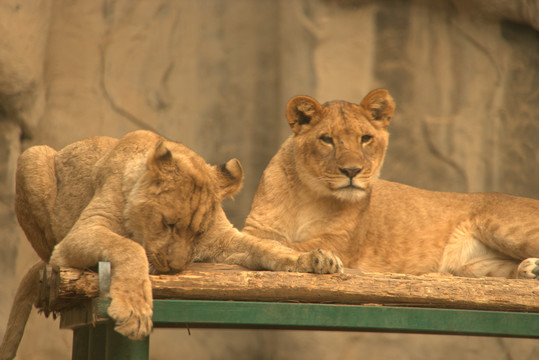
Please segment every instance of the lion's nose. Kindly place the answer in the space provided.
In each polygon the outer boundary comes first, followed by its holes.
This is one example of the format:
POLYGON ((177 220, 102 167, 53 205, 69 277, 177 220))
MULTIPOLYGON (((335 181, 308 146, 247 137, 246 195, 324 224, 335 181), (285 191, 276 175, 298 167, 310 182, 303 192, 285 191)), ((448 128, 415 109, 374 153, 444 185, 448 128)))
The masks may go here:
POLYGON ((340 172, 342 173, 351 179, 353 178, 363 170, 361 168, 353 167, 347 167, 345 168, 339 168, 340 172))

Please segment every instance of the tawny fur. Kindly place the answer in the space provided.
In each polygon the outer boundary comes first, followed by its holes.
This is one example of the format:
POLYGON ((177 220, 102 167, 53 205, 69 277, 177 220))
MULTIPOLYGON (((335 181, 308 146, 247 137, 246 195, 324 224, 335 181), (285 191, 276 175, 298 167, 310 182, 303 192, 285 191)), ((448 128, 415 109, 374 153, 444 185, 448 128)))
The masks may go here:
MULTIPOLYGON (((16 213, 20 224, 33 247, 43 261, 55 267, 66 266, 87 268, 103 260, 111 262, 112 272, 109 314, 115 321, 117 331, 134 339, 139 339, 149 334, 152 327, 152 295, 149 273, 173 273, 181 270, 192 261, 213 261, 237 264, 256 269, 327 273, 342 272, 342 262, 331 252, 316 249, 306 253, 295 251, 276 242, 268 242, 240 232, 231 225, 221 207, 221 200, 240 191, 244 173, 238 160, 233 159, 220 166, 211 166, 187 147, 147 131, 135 131, 120 139, 95 137, 72 144, 58 152, 47 146, 38 146, 27 149, 19 158, 16 177, 16 213)), ((35 265, 29 272, 19 287, 0 351, 0 360, 14 358, 32 304, 38 291, 37 280, 39 265, 35 265)))
POLYGON ((287 119, 293 132, 270 162, 261 179, 243 233, 280 241, 295 249, 308 250, 320 247, 332 250, 342 259, 345 266, 371 272, 393 272, 415 274, 442 272, 471 277, 492 276, 512 278, 538 278, 539 269, 539 201, 496 193, 459 194, 429 191, 378 179, 388 143, 388 126, 395 109, 394 101, 386 90, 378 89, 369 93, 359 105, 343 101, 334 101, 321 105, 313 98, 302 96, 291 99, 287 107, 287 119))

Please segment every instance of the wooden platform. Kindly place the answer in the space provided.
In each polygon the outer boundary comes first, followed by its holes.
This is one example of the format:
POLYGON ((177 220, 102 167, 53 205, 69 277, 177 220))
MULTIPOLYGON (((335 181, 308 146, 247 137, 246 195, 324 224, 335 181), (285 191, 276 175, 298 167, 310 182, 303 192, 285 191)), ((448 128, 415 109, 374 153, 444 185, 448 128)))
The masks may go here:
MULTIPOLYGON (((322 275, 279 272, 259 272, 222 264, 194 264, 179 275, 151 276, 154 298, 154 327, 166 327, 255 328, 402 332, 539 338, 539 282, 531 280, 512 280, 493 278, 462 278, 437 274, 422 276, 394 274, 363 274, 356 270, 346 270, 344 274, 322 275)), ((73 359, 148 359, 149 341, 131 341, 113 331, 113 325, 106 315, 108 304, 106 294, 100 293, 99 284, 106 289, 109 278, 103 269, 101 277, 95 272, 66 268, 57 273, 47 270, 43 279, 41 306, 46 312, 55 311, 61 314, 61 328, 74 329, 73 359)))

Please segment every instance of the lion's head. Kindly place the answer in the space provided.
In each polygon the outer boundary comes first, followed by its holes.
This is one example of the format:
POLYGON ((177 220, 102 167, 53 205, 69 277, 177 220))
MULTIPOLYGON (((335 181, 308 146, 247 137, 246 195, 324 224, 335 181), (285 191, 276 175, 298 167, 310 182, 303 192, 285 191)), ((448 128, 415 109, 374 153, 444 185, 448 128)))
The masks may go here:
POLYGON ((134 185, 126 197, 126 204, 124 212, 125 225, 132 238, 144 246, 149 260, 151 273, 172 273, 180 271, 193 260, 197 239, 212 226, 216 211, 220 209, 221 202, 225 197, 232 196, 240 190, 243 178, 243 172, 240 162, 235 158, 220 166, 211 166, 195 153, 181 144, 168 141, 160 141, 139 166, 141 169, 134 185))
POLYGON ((361 199, 369 190, 372 184, 379 176, 388 142, 387 128, 395 109, 395 103, 387 90, 379 89, 370 92, 359 105, 343 101, 336 101, 320 104, 313 98, 306 96, 298 96, 291 99, 287 105, 286 116, 294 135, 293 142, 297 170, 302 182, 321 195, 329 195, 345 201, 353 201, 361 199))

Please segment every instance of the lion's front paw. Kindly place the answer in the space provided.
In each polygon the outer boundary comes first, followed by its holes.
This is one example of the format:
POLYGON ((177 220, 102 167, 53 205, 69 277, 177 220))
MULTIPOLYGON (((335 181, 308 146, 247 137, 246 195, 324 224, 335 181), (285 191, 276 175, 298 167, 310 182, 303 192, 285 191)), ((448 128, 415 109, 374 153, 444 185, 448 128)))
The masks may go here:
POLYGON ((539 258, 528 258, 521 262, 518 267, 517 272, 517 278, 530 279, 539 279, 539 258))
POLYGON ((326 274, 335 273, 343 273, 343 264, 339 257, 338 257, 331 251, 317 249, 299 256, 297 264, 296 271, 301 272, 306 272, 326 274))
POLYGON ((151 286, 149 279, 139 280, 120 280, 112 284, 110 293, 112 300, 108 310, 108 315, 116 322, 115 330, 133 340, 140 340, 149 335, 152 329, 152 317, 153 313, 152 308, 151 286))

